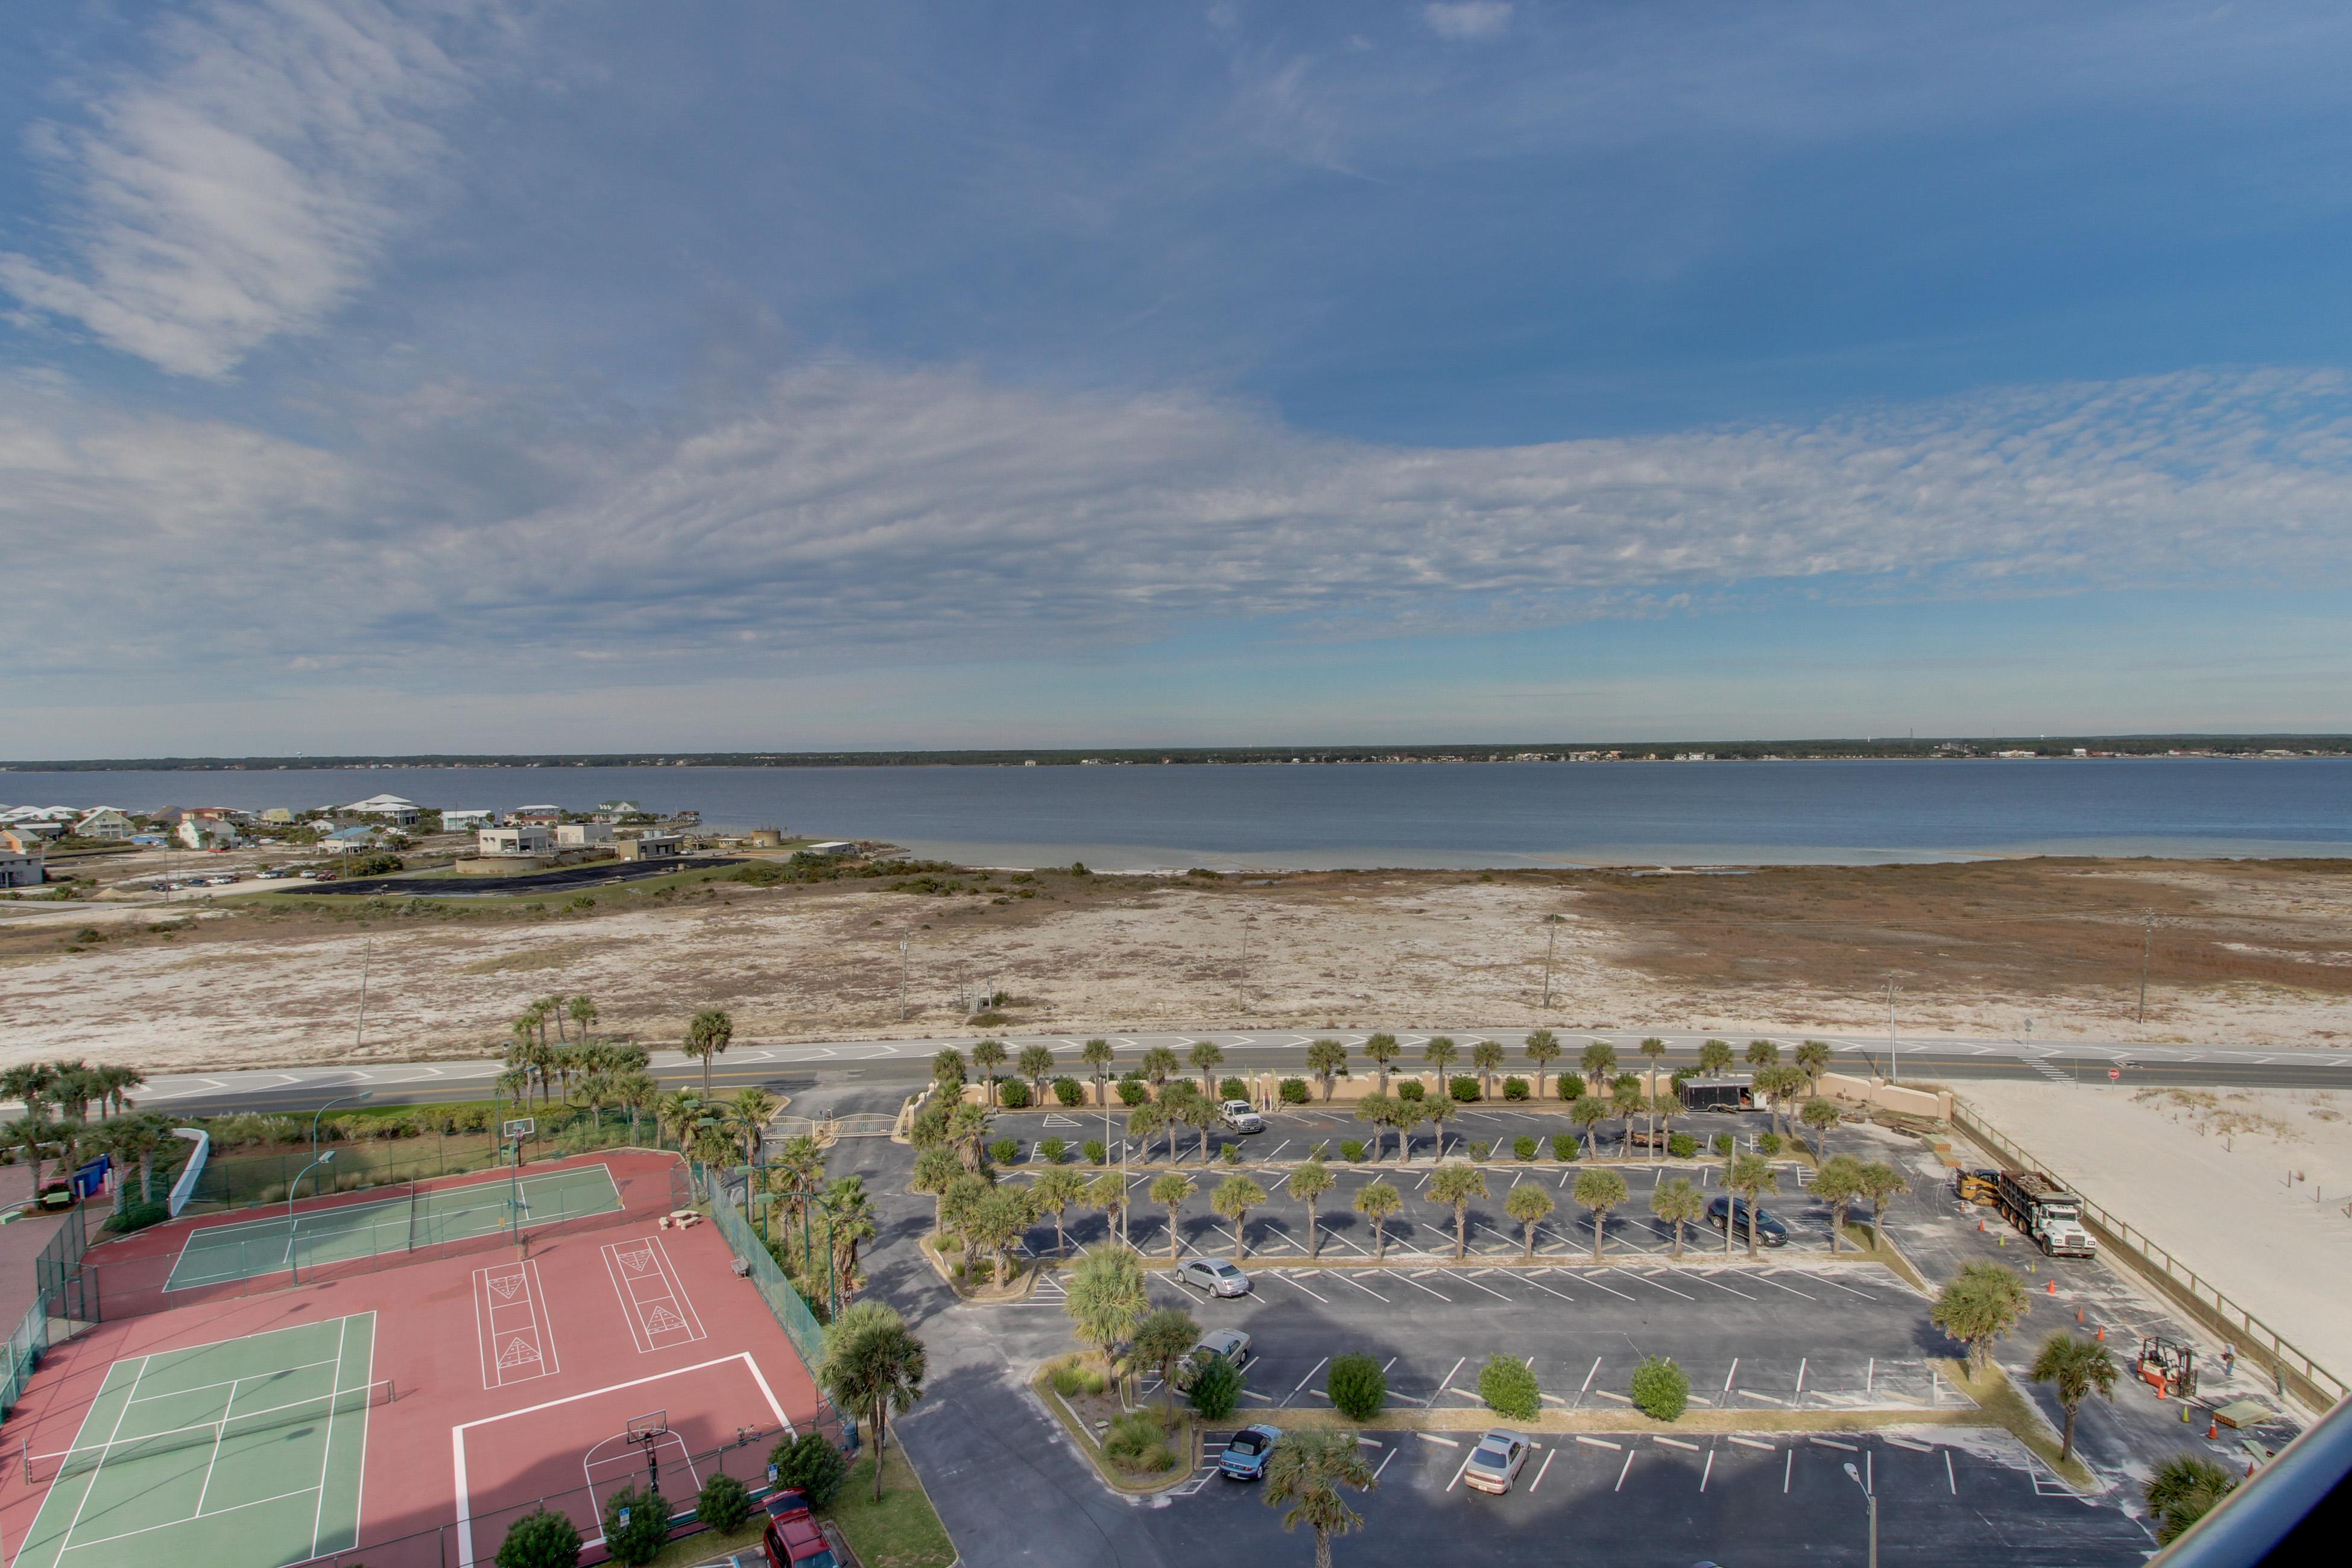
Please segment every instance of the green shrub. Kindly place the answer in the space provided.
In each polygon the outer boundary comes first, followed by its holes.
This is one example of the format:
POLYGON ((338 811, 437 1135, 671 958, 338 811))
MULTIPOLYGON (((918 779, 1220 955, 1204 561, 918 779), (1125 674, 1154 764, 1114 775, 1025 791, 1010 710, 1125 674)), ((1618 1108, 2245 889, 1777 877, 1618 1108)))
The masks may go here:
POLYGON ((1376 1357, 1364 1352, 1347 1352, 1333 1358, 1328 1368, 1326 1389, 1335 1407, 1350 1420, 1364 1421, 1379 1415, 1384 1406, 1387 1389, 1383 1366, 1376 1357))
POLYGON ((102 1227, 107 1230, 121 1233, 134 1231, 163 1222, 170 1217, 168 1205, 161 1203, 132 1200, 127 1204, 121 1213, 109 1215, 102 1227))
POLYGON ((1523 1162, 1533 1162, 1538 1156, 1538 1140, 1531 1135, 1519 1135, 1514 1139, 1512 1147, 1515 1157, 1523 1162))
POLYGON ((1516 1076, 1508 1076, 1503 1080, 1502 1092, 1504 1100, 1507 1101, 1524 1101, 1529 1099, 1531 1090, 1528 1079, 1516 1076))
POLYGON ((1085 1365, 1080 1357, 1074 1353, 1062 1361, 1055 1363, 1049 1374, 1055 1390, 1066 1398, 1102 1393, 1108 1384, 1102 1373, 1085 1365))
POLYGON ((1767 1157, 1777 1156, 1782 1151, 1782 1141, 1779 1133, 1768 1131, 1758 1135, 1754 1142, 1758 1152, 1767 1157))
POLYGON ((1019 1142, 1017 1139, 1007 1137, 993 1141, 987 1147, 988 1156, 997 1165, 1009 1165, 1016 1161, 1019 1152, 1019 1142))
POLYGON ((1484 1141, 1473 1141, 1466 1145, 1467 1156, 1472 1163, 1483 1163, 1490 1157, 1492 1151, 1492 1144, 1484 1141))
POLYGON ((1279 1097, 1283 1103, 1291 1105, 1305 1104, 1310 1100, 1310 1089, 1306 1080, 1296 1078, 1287 1078, 1281 1080, 1279 1087, 1279 1097))
POLYGON ((513 1521, 495 1556, 496 1568, 576 1568, 583 1540, 572 1521, 562 1512, 541 1509, 521 1516, 513 1521))
POLYGON ((1244 1079, 1235 1077, 1229 1077, 1221 1080, 1218 1087, 1220 1099, 1246 1100, 1252 1098, 1249 1086, 1244 1079))
POLYGON ((1206 1422, 1221 1422, 1232 1414, 1240 1398, 1244 1381, 1242 1373, 1226 1357, 1213 1356, 1196 1375, 1187 1394, 1195 1410, 1206 1422))
POLYGON ((1220 1146, 1220 1157, 1223 1163, 1229 1165, 1239 1165, 1242 1161, 1242 1152, 1239 1143, 1227 1142, 1220 1146))
POLYGON ((1573 1072, 1562 1072, 1554 1079, 1556 1091, 1561 1100, 1572 1101, 1580 1098, 1585 1093, 1585 1085, 1582 1078, 1573 1072))
POLYGON ((1008 1110, 1026 1110, 1031 1105, 1031 1092, 1027 1084, 1019 1079, 1007 1079, 998 1085, 1000 1105, 1008 1110))
POLYGON ((698 1498, 696 1519, 713 1531, 729 1534, 740 1528, 751 1512, 752 1504, 744 1482, 721 1471, 713 1473, 702 1487, 698 1498))
POLYGON ((1102 1436, 1103 1452, 1113 1463, 1129 1473, 1161 1473, 1174 1467, 1177 1461, 1165 1441, 1165 1433, 1155 1415, 1140 1412, 1120 1416, 1115 1420, 1102 1436))
POLYGON ((1716 1133, 1710 1141, 1710 1145, 1714 1153, 1718 1156, 1727 1156, 1731 1154, 1735 1146, 1733 1134, 1727 1133, 1716 1133))
POLYGON ((1064 1075, 1054 1079, 1052 1085, 1053 1093, 1058 1103, 1065 1107, 1075 1107, 1082 1103, 1086 1096, 1085 1087, 1079 1080, 1064 1075))
POLYGON ((1650 1356, 1643 1358, 1633 1374, 1630 1392, 1634 1405, 1656 1420, 1668 1423, 1678 1419, 1688 1405, 1689 1378, 1673 1359, 1650 1356))
POLYGON ((1673 1157, 1688 1159, 1697 1154, 1699 1145, 1696 1137, 1686 1133, 1675 1132, 1670 1134, 1668 1140, 1668 1151, 1673 1157))
POLYGON ((1129 1078, 1120 1079, 1117 1092, 1122 1105, 1131 1109, 1144 1103, 1150 1097, 1148 1088, 1140 1079, 1129 1078))
POLYGON ((1421 1101, 1426 1098, 1426 1087, 1416 1079, 1404 1079, 1394 1082, 1394 1094, 1399 1100, 1421 1101))
POLYGON ((1108 1146, 1099 1139, 1089 1139, 1083 1143, 1083 1153, 1087 1163, 1098 1166, 1108 1163, 1108 1146))
POLYGON ((1578 1140, 1571 1134, 1555 1134, 1549 1139, 1553 1158, 1563 1163, 1576 1161, 1580 1153, 1578 1140))
POLYGON ((831 1502, 840 1489, 848 1469, 848 1459, 820 1432, 811 1431, 778 1444, 770 1452, 768 1462, 775 1470, 777 1486, 800 1489, 814 1507, 822 1509, 831 1502))
POLYGON ((1341 1157, 1351 1163, 1360 1163, 1366 1158, 1367 1147, 1361 1140, 1342 1140, 1340 1145, 1341 1157))
POLYGON ((1448 1085, 1448 1092, 1452 1100, 1459 1103, 1469 1103, 1478 1101, 1481 1097, 1480 1080, 1475 1076, 1462 1075, 1452 1078, 1448 1085))
POLYGON ((1538 1380, 1530 1368, 1522 1362, 1497 1353, 1490 1357, 1479 1373, 1478 1391, 1482 1401, 1500 1415, 1516 1420, 1531 1421, 1540 1413, 1540 1394, 1538 1380))
POLYGON ((660 1494, 628 1487, 608 1498, 603 1515, 604 1536, 610 1560, 627 1568, 641 1568, 659 1553, 669 1534, 669 1506, 660 1494), (623 1513, 628 1514, 627 1523, 622 1523, 623 1513))

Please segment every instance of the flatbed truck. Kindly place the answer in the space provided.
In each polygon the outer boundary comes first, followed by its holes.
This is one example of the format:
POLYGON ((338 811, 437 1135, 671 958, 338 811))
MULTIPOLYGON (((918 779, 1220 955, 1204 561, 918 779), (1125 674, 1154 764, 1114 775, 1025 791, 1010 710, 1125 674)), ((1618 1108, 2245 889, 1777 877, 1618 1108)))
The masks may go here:
POLYGON ((2049 1176, 2038 1172, 2003 1172, 1999 1175, 1996 1195, 1998 1206, 2011 1224, 2049 1256, 2085 1258, 2095 1257, 2095 1242, 2082 1220, 2082 1199, 2049 1176))

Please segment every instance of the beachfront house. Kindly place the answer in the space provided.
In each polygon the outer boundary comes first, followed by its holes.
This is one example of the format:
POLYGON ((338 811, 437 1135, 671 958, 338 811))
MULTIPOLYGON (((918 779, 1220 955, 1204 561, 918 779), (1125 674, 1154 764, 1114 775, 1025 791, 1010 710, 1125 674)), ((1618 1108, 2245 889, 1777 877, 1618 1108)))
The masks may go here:
POLYGON ((552 836, 549 828, 542 825, 524 823, 502 827, 486 827, 479 830, 478 837, 478 851, 484 857, 505 858, 527 857, 548 853, 552 848, 552 836))
POLYGON ((44 847, 38 840, 23 838, 6 830, 0 830, 0 888, 38 887, 45 881, 44 847))
POLYGON ((208 817, 191 813, 183 816, 175 831, 176 839, 184 847, 199 850, 224 850, 236 847, 242 840, 235 824, 221 817, 208 817))
POLYGON ((260 815, 260 819, 264 824, 275 826, 290 826, 295 821, 294 814, 289 808, 278 806, 266 809, 260 815))
POLYGON ((321 853, 342 855, 373 848, 378 830, 369 826, 352 826, 323 834, 316 846, 321 853))
POLYGON ((99 807, 87 812, 73 824, 72 834, 85 839, 115 842, 128 842, 136 831, 135 826, 124 813, 111 807, 99 807))
POLYGON ((559 824, 553 829, 554 843, 560 847, 581 847, 611 845, 614 840, 614 827, 610 823, 591 822, 572 824, 559 824))
POLYGON ((681 857, 683 849, 683 836, 673 833, 645 833, 632 838, 624 838, 617 841, 618 857, 624 860, 651 860, 672 859, 681 857))
POLYGON ((422 810, 415 803, 395 795, 381 794, 340 808, 340 814, 347 816, 377 817, 402 826, 414 826, 422 810))
POLYGON ((561 808, 553 805, 543 804, 521 806, 509 813, 506 819, 509 825, 535 825, 550 827, 561 821, 563 814, 561 808))
POLYGON ((494 825, 496 815, 491 809, 445 809, 440 815, 443 830, 452 832, 475 831, 494 825))

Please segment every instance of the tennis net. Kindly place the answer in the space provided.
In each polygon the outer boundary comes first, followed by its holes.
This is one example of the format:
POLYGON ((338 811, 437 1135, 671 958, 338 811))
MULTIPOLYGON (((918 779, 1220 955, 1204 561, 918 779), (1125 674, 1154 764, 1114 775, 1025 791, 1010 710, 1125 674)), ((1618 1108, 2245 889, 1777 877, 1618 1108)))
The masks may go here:
POLYGON ((81 1475, 102 1468, 193 1447, 205 1447, 256 1432, 293 1426, 392 1402, 394 1396, 393 1380, 385 1379, 360 1387, 248 1412, 232 1412, 221 1419, 44 1454, 33 1453, 27 1441, 22 1453, 25 1479, 28 1485, 81 1475))

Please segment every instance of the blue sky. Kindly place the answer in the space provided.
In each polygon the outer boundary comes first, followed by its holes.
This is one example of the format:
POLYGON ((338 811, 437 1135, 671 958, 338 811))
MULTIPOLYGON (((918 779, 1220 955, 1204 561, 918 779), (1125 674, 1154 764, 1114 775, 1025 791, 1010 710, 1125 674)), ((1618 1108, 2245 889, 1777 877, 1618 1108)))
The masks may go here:
POLYGON ((2351 14, 2340 6, 1433 4, 827 6, 273 3, 36 8, 0 57, 0 523, 11 609, 0 621, 0 752, 21 757, 275 751, 1562 739, 2183 729, 2352 729, 2343 595, 2352 553, 2351 14))

